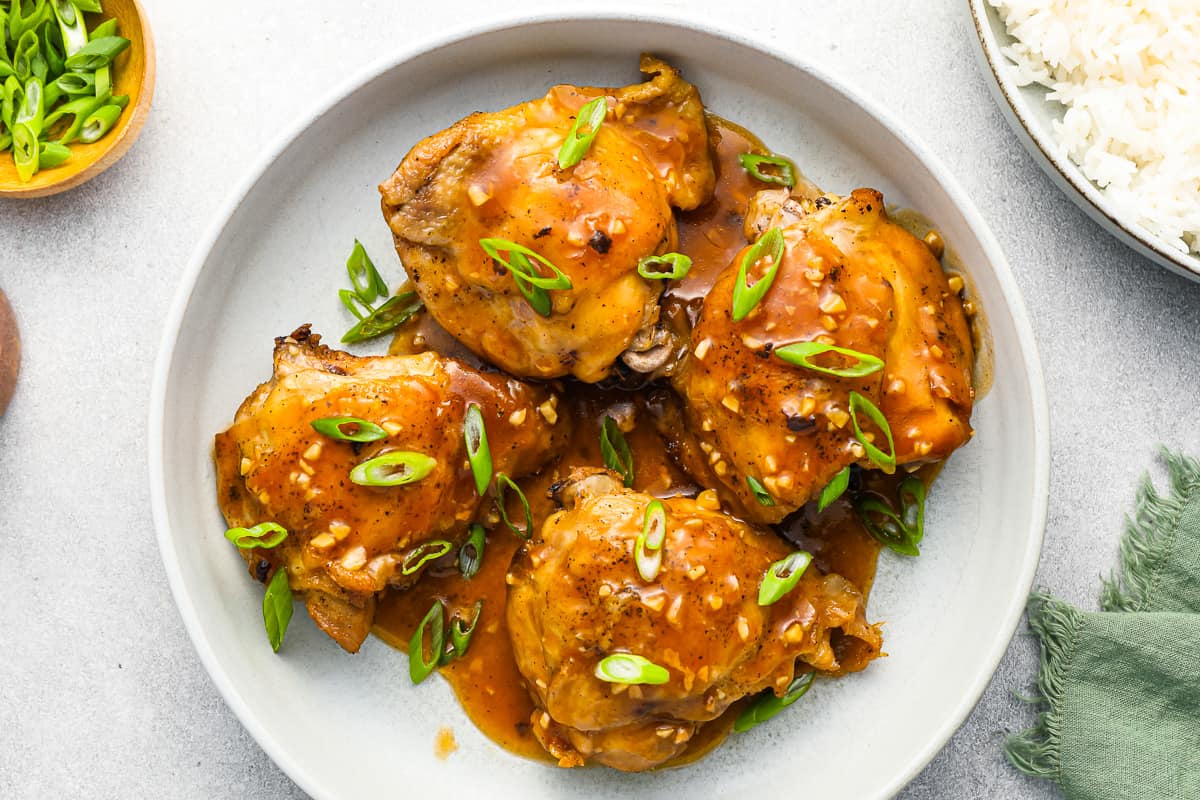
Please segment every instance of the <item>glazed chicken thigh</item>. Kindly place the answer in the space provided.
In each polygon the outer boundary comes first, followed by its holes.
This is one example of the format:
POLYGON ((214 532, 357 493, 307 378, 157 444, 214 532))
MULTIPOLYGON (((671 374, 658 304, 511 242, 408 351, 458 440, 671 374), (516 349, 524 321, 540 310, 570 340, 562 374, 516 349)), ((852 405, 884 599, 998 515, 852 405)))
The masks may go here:
MULTIPOLYGON (((588 383, 599 381, 641 332, 644 341, 658 319, 658 300, 665 281, 642 278, 637 271, 639 259, 675 249, 676 231, 672 208, 693 209, 711 196, 714 180, 703 107, 698 92, 665 63, 644 55, 641 67, 651 80, 616 90, 557 86, 543 98, 494 113, 476 113, 417 144, 381 188, 384 215, 393 233, 397 250, 422 299, 439 324, 485 360, 519 377, 548 378, 572 375, 588 383), (522 293, 516 279, 480 245, 482 239, 501 239, 535 251, 568 277, 571 287, 548 290, 549 303, 540 312, 522 293), (582 161, 560 169, 558 153, 584 104, 603 96, 608 111, 582 161)), ((525 261, 544 278, 555 277, 534 257, 525 261)))
POLYGON ((666 532, 661 568, 653 580, 646 580, 635 566, 635 541, 642 528, 650 496, 624 488, 613 472, 578 468, 558 491, 566 507, 545 520, 540 537, 519 551, 510 570, 507 619, 517 662, 536 703, 532 730, 562 767, 594 762, 629 771, 650 769, 681 753, 703 723, 717 718, 735 701, 768 688, 781 695, 799 670, 839 673, 861 669, 880 652, 880 632, 866 621, 861 593, 844 579, 809 567, 794 589, 772 605, 758 606, 759 587, 767 568, 792 551, 782 539, 683 496, 665 500, 666 532), (668 670, 670 680, 660 685, 628 685, 603 681, 594 674, 599 661, 613 653, 635 653, 668 670))
POLYGON ((305 327, 276 340, 273 376, 241 404, 232 427, 216 436, 215 453, 219 504, 230 527, 247 527, 272 520, 290 533, 276 548, 240 550, 257 579, 264 581, 277 568, 286 569, 292 590, 305 599, 308 611, 320 627, 346 650, 356 652, 371 627, 376 593, 388 586, 416 580, 401 574, 400 566, 407 552, 431 538, 459 539, 481 505, 466 457, 463 426, 468 404, 478 404, 483 414, 495 469, 516 477, 539 468, 565 439, 568 421, 548 422, 538 408, 552 402, 550 392, 498 374, 482 373, 432 353, 411 356, 359 357, 327 348, 305 327), (432 456, 437 461, 426 477, 402 486, 361 485, 350 478, 356 465, 397 450, 432 456), (310 423, 329 417, 354 417, 382 426, 387 438, 367 443, 344 442, 321 434, 310 423))
MULTIPOLYGON (((747 238, 756 239, 772 229, 781 230, 785 246, 773 283, 756 307, 741 321, 733 321, 732 298, 744 249, 713 285, 690 337, 690 356, 673 383, 683 402, 683 414, 664 426, 683 465, 704 485, 713 486, 748 519, 775 524, 810 500, 847 465, 873 463, 853 427, 851 392, 856 392, 880 410, 893 436, 897 466, 942 460, 971 437, 973 345, 962 305, 928 246, 888 218, 879 192, 860 188, 844 199, 815 193, 793 196, 783 189, 759 192, 746 217, 747 238), (784 361, 775 350, 796 342, 815 342, 844 348, 883 360, 883 367, 870 374, 844 378, 784 361), (760 481, 773 503, 763 504, 747 480, 760 481)), ((885 434, 860 407, 858 416, 864 439, 886 453, 885 434)), ((844 368, 854 361, 828 352, 811 360, 819 366, 844 368)), ((768 266, 765 260, 748 268, 749 283, 763 276, 768 266)))

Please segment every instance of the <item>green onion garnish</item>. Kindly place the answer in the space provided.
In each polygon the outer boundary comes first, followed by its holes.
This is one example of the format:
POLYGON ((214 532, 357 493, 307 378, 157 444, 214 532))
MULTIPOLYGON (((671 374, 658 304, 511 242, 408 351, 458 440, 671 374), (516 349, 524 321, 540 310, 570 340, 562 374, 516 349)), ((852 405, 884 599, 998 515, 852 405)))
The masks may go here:
POLYGON ((748 475, 746 478, 748 485, 759 504, 765 507, 770 507, 775 505, 775 500, 766 489, 764 485, 757 479, 748 475))
POLYGON ((849 409, 856 437, 867 453, 869 460, 889 475, 895 470, 896 460, 893 436, 888 423, 881 411, 869 399, 855 391, 849 393, 849 409), (889 452, 885 453, 865 438, 861 429, 858 417, 859 412, 865 413, 867 417, 879 427, 886 437, 889 445, 889 452))
POLYGON ((558 163, 560 168, 564 169, 574 166, 582 160, 590 148, 608 112, 606 96, 601 96, 590 101, 581 108, 558 154, 558 163))
POLYGON ((364 303, 355 291, 347 289, 342 289, 337 292, 343 304, 357 319, 361 320, 368 316, 373 310, 371 306, 364 303))
POLYGON ((486 238, 480 240, 480 245, 488 256, 508 270, 521 293, 540 316, 549 316, 551 312, 550 290, 566 290, 572 288, 572 282, 566 275, 547 259, 529 248, 511 241, 499 238, 486 238), (548 268, 556 275, 552 278, 543 277, 532 264, 531 258, 548 268), (502 257, 500 253, 508 253, 508 259, 502 257))
POLYGON ((444 650, 444 609, 441 599, 435 601, 412 636, 409 643, 409 672, 413 684, 418 684, 428 677, 439 664, 444 650), (430 634, 430 649, 431 657, 427 659, 425 653, 425 632, 428 627, 430 634))
POLYGON ((784 239, 782 231, 778 228, 772 228, 756 241, 747 251, 741 260, 732 294, 732 317, 735 322, 743 319, 756 307, 773 283, 784 253, 784 239), (771 263, 761 278, 751 286, 747 285, 748 270, 764 258, 770 258, 771 263))
POLYGON ((857 515, 872 537, 898 554, 910 556, 919 556, 920 552, 915 537, 916 532, 908 528, 902 518, 886 503, 877 497, 864 495, 856 499, 854 506, 857 515))
POLYGON ((464 437, 469 461, 478 495, 483 496, 491 480, 494 468, 481 408, 473 403, 468 406, 464 423, 464 437))
POLYGON ((460 573, 464 579, 470 579, 478 572, 481 567, 486 544, 486 532, 482 525, 474 524, 470 526, 470 531, 467 541, 460 547, 458 558, 460 573))
POLYGON ((621 475, 625 488, 632 488, 634 481, 634 464, 631 450, 615 419, 606 415, 601 426, 600 441, 602 458, 607 468, 621 475))
POLYGON ((463 657, 468 649, 474 632, 480 619, 484 600, 480 599, 473 605, 473 612, 469 622, 455 614, 450 621, 450 644, 446 647, 441 659, 443 665, 454 659, 463 657))
POLYGON ((903 480, 898 488, 898 494, 901 505, 901 520, 905 527, 909 531, 911 540, 915 544, 919 544, 923 538, 924 509, 926 494, 926 486, 920 478, 914 475, 910 475, 903 480))
POLYGON ((638 262, 637 271, 643 278, 655 280, 679 280, 686 276, 690 270, 692 263, 692 259, 684 254, 672 252, 661 255, 651 256, 643 258, 638 262))
POLYGON ((777 697, 769 690, 743 710, 734 723, 734 732, 745 732, 759 724, 768 720, 795 702, 806 693, 813 684, 815 673, 809 672, 795 678, 789 685, 783 697, 777 697))
POLYGON ((359 240, 355 239, 352 252, 346 263, 347 270, 355 295, 365 304, 369 307, 377 297, 387 297, 389 293, 388 288, 359 240))
POLYGON ((743 168, 756 179, 761 181, 791 188, 795 186, 797 170, 793 162, 786 158, 778 156, 767 156, 751 153, 739 154, 738 159, 743 168), (776 172, 764 172, 763 167, 775 168, 776 172))
POLYGON ((262 522, 250 528, 238 527, 231 528, 226 531, 225 537, 240 549, 247 550, 258 548, 271 549, 282 543, 289 533, 286 529, 274 522, 262 522))
POLYGON ((496 502, 502 519, 506 526, 519 537, 526 540, 530 537, 533 527, 533 520, 530 505, 524 493, 520 488, 509 476, 502 472, 496 474, 496 502), (523 508, 525 517, 525 528, 523 529, 517 527, 511 522, 507 513, 507 507, 505 493, 509 490, 515 492, 523 508))
POLYGON ((812 554, 802 550, 793 552, 784 558, 771 564, 764 574, 758 596, 758 606, 768 606, 774 604, 795 587, 813 559, 812 554))
POLYGON ((359 418, 347 416, 330 417, 314 420, 310 423, 312 428, 323 435, 336 440, 362 443, 375 441, 387 438, 388 434, 383 428, 376 424, 359 418))
POLYGON ((639 574, 644 581, 651 582, 656 578, 662 564, 666 530, 666 514, 664 504, 659 500, 655 499, 648 504, 645 511, 643 527, 635 542, 635 563, 639 574))
POLYGON ((818 512, 823 511, 843 494, 849 485, 850 471, 850 467, 848 466, 837 473, 831 481, 822 490, 818 502, 818 512))
POLYGON ((818 342, 797 342, 773 349, 774 354, 786 362, 818 372, 839 377, 855 378, 867 376, 883 369, 884 363, 880 358, 851 349, 818 342), (845 367, 828 367, 813 363, 812 358, 830 352, 856 360, 855 363, 845 367))
POLYGON ((386 334, 405 322, 423 308, 423 303, 415 292, 410 291, 395 295, 354 325, 340 340, 344 343, 356 343, 386 334))
POLYGON ((599 679, 610 683, 660 685, 669 682, 669 672, 664 668, 639 655, 624 653, 615 653, 604 658, 595 666, 594 675, 599 679))
POLYGON ((280 566, 276 570, 266 590, 263 601, 263 619, 269 641, 274 652, 278 652, 293 614, 293 596, 290 588, 286 567, 280 566))
POLYGON ((14 162, 19 178, 24 182, 29 181, 38 170, 39 153, 37 136, 28 124, 16 123, 11 128, 13 156, 14 162))
POLYGON ((453 544, 445 540, 431 540, 423 543, 407 553, 401 564, 401 575, 409 576, 419 571, 428 563, 444 556, 453 549, 453 544))
POLYGON ((428 476, 437 464, 437 460, 425 454, 408 451, 393 451, 368 460, 354 467, 350 474, 351 481, 359 485, 386 487, 410 484, 419 481, 428 476))

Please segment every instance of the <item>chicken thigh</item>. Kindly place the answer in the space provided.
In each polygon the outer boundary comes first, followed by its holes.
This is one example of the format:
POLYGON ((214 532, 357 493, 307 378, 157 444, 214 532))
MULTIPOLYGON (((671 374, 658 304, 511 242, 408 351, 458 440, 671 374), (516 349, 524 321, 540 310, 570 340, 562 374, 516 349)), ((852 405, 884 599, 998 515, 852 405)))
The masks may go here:
MULTIPOLYGON (((587 382, 600 381, 639 334, 651 331, 658 318, 658 300, 665 281, 640 277, 637 268, 641 258, 674 250, 677 238, 672 208, 693 209, 711 196, 714 181, 704 111, 698 92, 665 63, 644 55, 641 67, 652 79, 620 90, 556 86, 545 97, 498 112, 474 114, 417 144, 381 188, 383 209, 400 256, 427 308, 438 323, 483 359, 519 377, 548 378, 571 375, 587 382), (540 310, 521 291, 524 286, 479 244, 484 239, 502 240, 533 251, 560 270, 570 287, 548 289, 540 310), (583 159, 573 166, 560 169, 558 152, 585 103, 602 96, 608 111, 583 159)), ((537 257, 500 253, 550 279, 555 277, 537 257)))
POLYGON ((507 618, 516 660, 534 698, 533 731, 562 767, 594 762, 632 772, 656 767, 682 752, 703 723, 716 719, 735 701, 769 688, 781 695, 800 669, 837 674, 861 669, 880 652, 880 631, 866 621, 862 595, 843 578, 808 567, 796 587, 772 605, 758 605, 759 587, 768 568, 792 551, 783 540, 684 496, 664 500, 666 528, 660 570, 648 581, 635 565, 635 544, 652 497, 623 487, 613 472, 579 468, 558 491, 566 508, 545 520, 540 537, 519 551, 510 570, 507 618), (630 685, 602 681, 595 671, 602 658, 622 652, 641 656, 666 670, 670 678, 660 685, 630 685))
MULTIPOLYGON (((848 465, 873 466, 863 441, 887 452, 886 434, 859 406, 860 439, 854 429, 850 394, 857 393, 880 411, 893 436, 896 466, 943 460, 971 437, 973 345, 961 302, 928 246, 888 218, 879 192, 860 188, 844 199, 823 195, 792 196, 786 191, 764 191, 755 197, 746 219, 747 235, 754 240, 772 229, 781 230, 785 247, 773 281, 759 303, 740 322, 733 319, 732 298, 744 249, 717 279, 691 333, 689 358, 672 383, 683 400, 683 412, 662 427, 675 440, 674 451, 701 484, 714 487, 749 520, 775 524, 807 502, 848 465), (869 374, 847 377, 788 363, 775 350, 800 341, 838 346, 882 360, 882 367, 869 374), (750 486, 756 480, 769 497, 750 486)), ((854 359, 827 353, 811 359, 819 366, 843 369, 856 363, 854 359)), ((763 276, 769 266, 765 260, 749 267, 749 283, 763 276)))
POLYGON ((289 535, 278 548, 241 550, 253 574, 263 582, 275 568, 286 568, 292 590, 305 598, 308 611, 320 627, 348 651, 356 651, 370 629, 377 591, 413 580, 399 570, 407 551, 431 539, 459 539, 481 504, 467 459, 463 428, 468 404, 477 404, 482 412, 495 470, 516 477, 538 469, 566 439, 568 420, 550 423, 538 408, 553 409, 551 391, 496 374, 482 373, 432 353, 411 356, 359 357, 324 347, 306 326, 276 341, 273 376, 242 403, 230 428, 216 437, 215 452, 219 504, 230 527, 249 527, 268 520, 284 527, 289 535), (406 485, 361 485, 350 477, 353 469, 371 459, 399 450, 418 453, 436 460, 427 476, 406 485), (387 437, 367 443, 337 440, 314 430, 312 421, 349 416, 379 425, 387 437))

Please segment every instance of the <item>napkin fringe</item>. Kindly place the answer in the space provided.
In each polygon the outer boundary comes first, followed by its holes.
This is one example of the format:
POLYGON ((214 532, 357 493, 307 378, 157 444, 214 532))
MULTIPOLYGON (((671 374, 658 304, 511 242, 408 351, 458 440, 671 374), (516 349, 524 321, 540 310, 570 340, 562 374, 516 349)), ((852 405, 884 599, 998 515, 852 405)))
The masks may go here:
POLYGON ((1006 759, 1024 774, 1058 781, 1061 773, 1061 734, 1062 714, 1067 678, 1076 648, 1076 640, 1084 618, 1078 610, 1042 591, 1030 595, 1027 611, 1030 629, 1039 637, 1041 647, 1040 666, 1036 687, 1037 695, 1032 702, 1045 705, 1031 728, 1009 737, 1004 748, 1006 759))
POLYGON ((1141 611, 1147 609, 1154 594, 1156 579, 1162 565, 1171 557, 1177 534, 1179 519, 1183 509, 1200 489, 1200 463, 1180 453, 1163 448, 1160 453, 1167 466, 1170 487, 1168 496, 1160 495, 1148 476, 1143 476, 1137 496, 1133 518, 1127 517, 1126 529, 1121 541, 1119 566, 1103 584, 1100 601, 1101 608, 1106 611, 1141 611))

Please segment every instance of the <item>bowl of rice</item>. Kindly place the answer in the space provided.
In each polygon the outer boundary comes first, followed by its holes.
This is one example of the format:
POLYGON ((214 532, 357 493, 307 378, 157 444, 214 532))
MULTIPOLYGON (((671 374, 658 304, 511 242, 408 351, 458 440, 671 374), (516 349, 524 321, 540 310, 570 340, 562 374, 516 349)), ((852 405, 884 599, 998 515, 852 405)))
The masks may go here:
POLYGON ((1141 254, 1191 279, 1200 280, 1200 11, 1194 2, 1098 0, 969 0, 982 56, 1000 107, 1029 152, 1066 194, 1100 225, 1141 254))

